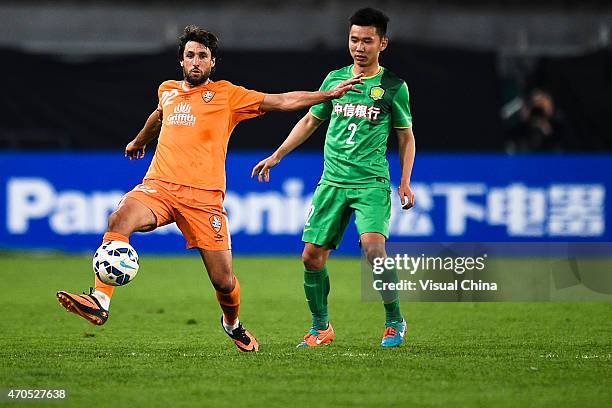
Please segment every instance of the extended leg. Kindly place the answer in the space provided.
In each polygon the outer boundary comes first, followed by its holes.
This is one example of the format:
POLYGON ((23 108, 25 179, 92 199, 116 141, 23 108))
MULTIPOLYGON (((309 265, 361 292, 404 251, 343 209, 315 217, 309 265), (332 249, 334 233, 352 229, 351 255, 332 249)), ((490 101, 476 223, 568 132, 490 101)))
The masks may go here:
MULTIPOLYGON (((156 228, 156 218, 152 211, 139 201, 133 198, 127 197, 110 217, 108 229, 103 238, 103 242, 115 240, 129 242, 129 236, 136 231, 146 231, 156 228)), ((108 312, 111 300, 115 287, 105 284, 95 277, 95 289, 88 294, 79 295, 64 291, 57 292, 57 297, 59 301, 66 310, 81 316, 95 325, 103 325, 108 318, 108 312)))
MULTIPOLYGON (((115 240, 129 243, 129 238, 133 232, 140 231, 148 231, 156 228, 156 218, 153 212, 138 200, 127 196, 121 203, 115 212, 110 215, 108 222, 108 228, 103 237, 103 242, 111 241, 115 240)), ((115 286, 105 284, 95 277, 95 289, 96 295, 107 310, 114 291, 115 286)))

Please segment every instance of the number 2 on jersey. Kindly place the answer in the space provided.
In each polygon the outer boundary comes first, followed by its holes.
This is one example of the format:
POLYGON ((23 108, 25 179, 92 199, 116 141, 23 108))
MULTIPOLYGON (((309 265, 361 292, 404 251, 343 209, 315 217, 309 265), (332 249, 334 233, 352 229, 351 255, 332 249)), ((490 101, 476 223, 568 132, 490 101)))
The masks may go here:
POLYGON ((357 129, 357 125, 354 123, 350 123, 348 126, 348 130, 351 132, 349 137, 348 138, 345 143, 349 145, 354 145, 355 143, 355 141, 353 139, 357 129))
POLYGON ((305 224, 305 226, 310 226, 310 220, 313 215, 314 215, 315 207, 314 205, 311 205, 308 212, 305 224))

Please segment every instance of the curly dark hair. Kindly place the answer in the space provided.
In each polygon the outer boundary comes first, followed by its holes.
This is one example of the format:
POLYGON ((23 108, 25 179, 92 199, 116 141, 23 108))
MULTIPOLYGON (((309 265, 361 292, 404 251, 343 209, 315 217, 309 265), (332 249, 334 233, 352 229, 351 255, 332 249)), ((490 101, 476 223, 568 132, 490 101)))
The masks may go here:
POLYGON ((195 25, 189 25, 184 28, 183 34, 179 38, 179 42, 178 55, 179 61, 183 61, 183 54, 187 42, 194 41, 206 46, 210 50, 212 58, 216 58, 218 47, 218 39, 216 35, 201 28, 195 25))

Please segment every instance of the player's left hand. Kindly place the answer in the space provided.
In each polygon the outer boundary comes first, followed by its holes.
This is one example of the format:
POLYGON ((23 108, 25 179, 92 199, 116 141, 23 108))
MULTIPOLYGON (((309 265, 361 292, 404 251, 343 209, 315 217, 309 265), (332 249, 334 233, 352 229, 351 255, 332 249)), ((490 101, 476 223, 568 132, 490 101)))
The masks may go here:
POLYGON ((340 98, 350 91, 358 92, 361 93, 361 90, 357 89, 354 85, 358 84, 362 84, 364 83, 362 79, 363 73, 360 73, 352 78, 342 82, 338 85, 332 90, 330 92, 332 99, 340 98))
POLYGON ((409 183, 407 184, 401 184, 398 191, 400 197, 400 201, 402 206, 402 209, 407 210, 414 206, 414 193, 411 188, 409 183))

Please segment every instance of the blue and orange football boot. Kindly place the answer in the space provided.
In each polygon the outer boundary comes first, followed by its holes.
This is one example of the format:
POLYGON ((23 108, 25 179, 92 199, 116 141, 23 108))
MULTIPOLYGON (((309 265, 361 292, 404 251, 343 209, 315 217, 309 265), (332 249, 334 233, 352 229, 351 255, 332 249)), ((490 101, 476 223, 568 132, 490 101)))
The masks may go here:
POLYGON ((397 347, 401 346, 404 342, 406 331, 406 322, 403 318, 401 322, 391 322, 391 324, 388 324, 386 328, 382 339, 381 346, 384 348, 390 348, 397 347))
POLYGON ((76 314, 84 318, 95 325, 103 325, 108 319, 109 312, 101 306, 98 300, 95 296, 92 295, 94 289, 90 288, 90 294, 77 295, 64 291, 59 291, 56 295, 61 305, 68 311, 76 314))
POLYGON ((316 347, 329 344, 335 337, 335 333, 330 322, 326 330, 318 330, 313 327, 309 331, 304 337, 303 341, 297 345, 297 348, 305 348, 316 347))
POLYGON ((226 330, 223 324, 223 315, 221 318, 221 324, 224 331, 234 342, 240 352, 259 352, 259 346, 258 342, 254 336, 247 330, 243 326, 240 322, 237 328, 233 329, 231 333, 226 330))

